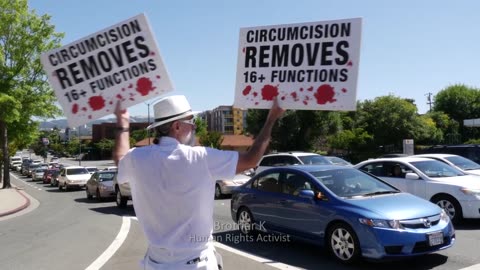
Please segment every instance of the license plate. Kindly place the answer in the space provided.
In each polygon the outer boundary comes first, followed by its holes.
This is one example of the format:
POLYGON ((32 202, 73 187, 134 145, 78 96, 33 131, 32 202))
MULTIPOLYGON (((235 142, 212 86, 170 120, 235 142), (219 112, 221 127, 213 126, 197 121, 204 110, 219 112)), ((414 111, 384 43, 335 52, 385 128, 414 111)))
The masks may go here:
POLYGON ((428 234, 429 245, 431 246, 435 246, 443 244, 444 242, 443 232, 435 232, 437 233, 428 234))

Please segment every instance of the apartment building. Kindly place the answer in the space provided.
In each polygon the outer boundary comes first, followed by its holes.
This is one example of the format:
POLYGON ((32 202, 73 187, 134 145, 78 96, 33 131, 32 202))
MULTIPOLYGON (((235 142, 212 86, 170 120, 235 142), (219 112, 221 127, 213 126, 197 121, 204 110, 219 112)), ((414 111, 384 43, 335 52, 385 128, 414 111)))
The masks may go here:
POLYGON ((207 127, 208 131, 216 131, 221 133, 225 135, 238 135, 242 134, 246 126, 246 117, 247 111, 229 106, 220 106, 212 110, 204 112, 201 116, 203 120, 207 121, 207 127))

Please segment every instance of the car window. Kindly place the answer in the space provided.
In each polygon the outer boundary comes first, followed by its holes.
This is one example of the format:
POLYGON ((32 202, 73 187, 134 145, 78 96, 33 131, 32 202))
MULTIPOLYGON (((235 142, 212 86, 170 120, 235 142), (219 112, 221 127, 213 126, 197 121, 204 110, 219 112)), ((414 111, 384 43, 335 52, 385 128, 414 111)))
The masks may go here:
POLYGON ((475 170, 480 169, 480 165, 477 163, 476 163, 469 159, 459 156, 450 156, 444 158, 449 161, 455 165, 463 170, 475 170))
POLYGON ((393 187, 361 171, 354 169, 345 169, 343 170, 331 170, 312 172, 310 173, 314 176, 327 188, 338 196, 343 197, 352 197, 369 195, 373 193, 390 192, 395 193, 399 191, 393 187))
POLYGON ((410 162, 412 165, 421 171, 426 175, 430 177, 446 177, 461 176, 466 175, 461 171, 444 163, 434 160, 428 160, 426 161, 420 161, 410 162))
POLYGON ((276 157, 264 157, 260 163, 259 166, 273 166, 270 164, 272 164, 275 158, 276 157))
POLYGON ((388 173, 388 168, 385 167, 383 162, 373 162, 375 163, 370 163, 363 166, 359 169, 364 171, 380 177, 388 176, 387 171, 388 173))
POLYGON ((69 175, 74 175, 85 174, 89 174, 89 172, 84 168, 73 168, 69 169, 66 169, 67 172, 65 172, 69 175))
POLYGON ((281 183, 279 182, 279 178, 280 174, 278 173, 272 173, 258 178, 255 182, 253 187, 257 189, 262 191, 273 192, 281 192, 281 183))
POLYGON ((115 173, 111 172, 113 173, 102 173, 98 175, 98 178, 100 182, 105 181, 112 181, 115 175, 115 173))
POLYGON ((318 191, 312 182, 306 177, 305 176, 293 173, 286 173, 282 186, 282 191, 283 193, 292 195, 296 196, 303 190, 307 190, 318 191))
POLYGON ((332 164, 326 158, 320 155, 309 155, 305 156, 299 156, 299 158, 302 162, 303 164, 312 165, 325 165, 332 164))

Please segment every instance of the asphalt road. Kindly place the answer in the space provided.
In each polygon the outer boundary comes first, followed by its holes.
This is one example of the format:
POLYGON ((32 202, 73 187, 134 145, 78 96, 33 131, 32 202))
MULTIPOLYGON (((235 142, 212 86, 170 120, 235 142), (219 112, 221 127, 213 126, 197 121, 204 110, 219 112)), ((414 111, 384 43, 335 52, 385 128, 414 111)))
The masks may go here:
MULTIPOLYGON (((22 216, 0 221, 0 269, 85 269, 91 265, 90 269, 139 269, 138 263, 146 251, 147 243, 135 218, 135 213, 131 201, 126 209, 118 209, 113 200, 100 202, 87 200, 84 190, 61 192, 54 188, 13 173, 11 183, 23 189, 39 202, 38 208, 22 216), (125 240, 107 261, 99 268, 92 265, 115 240, 126 219, 131 222, 125 240)), ((480 220, 468 220, 462 225, 456 226, 457 243, 453 247, 444 251, 407 260, 388 262, 361 262, 353 266, 346 266, 336 262, 320 247, 293 240, 276 241, 264 237, 261 241, 243 238, 235 229, 230 214, 230 199, 215 200, 215 229, 214 237, 217 242, 217 249, 223 256, 225 268, 246 270, 261 269, 411 269, 459 269, 480 263, 480 257, 477 246, 480 241, 480 220)), ((110 166, 109 162, 86 162, 82 161, 82 165, 110 166)), ((70 161, 76 165, 79 161, 70 161)))

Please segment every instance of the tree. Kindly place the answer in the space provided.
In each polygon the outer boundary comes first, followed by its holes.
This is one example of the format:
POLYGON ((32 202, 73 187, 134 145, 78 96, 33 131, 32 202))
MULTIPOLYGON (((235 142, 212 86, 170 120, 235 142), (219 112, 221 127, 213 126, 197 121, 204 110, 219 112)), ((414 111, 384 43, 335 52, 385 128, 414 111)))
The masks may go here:
POLYGON ((99 142, 94 144, 94 146, 100 150, 101 157, 102 157, 106 154, 104 153, 111 153, 113 150, 115 144, 114 140, 104 138, 99 142))
POLYGON ((459 133, 462 141, 478 138, 480 135, 480 130, 476 128, 463 127, 463 120, 480 118, 480 91, 475 88, 468 87, 462 84, 457 84, 448 87, 438 92, 434 99, 434 105, 433 110, 436 112, 443 112, 458 124, 458 130, 454 131, 449 131, 446 135, 447 139, 453 137, 457 137, 459 133))
POLYGON ((213 131, 211 132, 203 133, 203 135, 199 137, 199 141, 201 145, 210 147, 218 149, 220 149, 223 141, 223 137, 221 133, 219 132, 213 131))
MULTIPOLYGON (((15 129, 13 135, 18 135, 18 138, 13 137, 14 144, 19 146, 31 144, 35 137, 27 135, 32 131, 32 116, 45 117, 52 117, 60 112, 54 104, 55 98, 52 90, 47 83, 40 59, 40 54, 59 46, 60 40, 63 35, 55 32, 54 26, 50 24, 50 18, 47 14, 41 16, 29 10, 27 0, 0 0, 0 79, 1 107, 4 112, 0 117, 0 141, 2 145, 1 149, 3 154, 2 163, 9 164, 9 142, 10 136, 8 130, 15 129), (5 102, 10 103, 8 111, 4 108, 5 102), (14 115, 7 118, 6 115, 14 115)), ((10 182, 8 167, 4 165, 3 188, 10 188, 10 182)))

